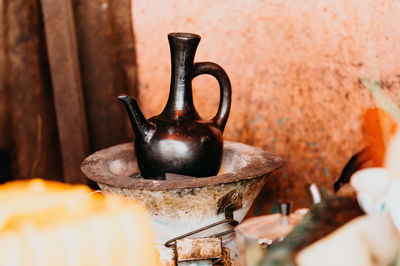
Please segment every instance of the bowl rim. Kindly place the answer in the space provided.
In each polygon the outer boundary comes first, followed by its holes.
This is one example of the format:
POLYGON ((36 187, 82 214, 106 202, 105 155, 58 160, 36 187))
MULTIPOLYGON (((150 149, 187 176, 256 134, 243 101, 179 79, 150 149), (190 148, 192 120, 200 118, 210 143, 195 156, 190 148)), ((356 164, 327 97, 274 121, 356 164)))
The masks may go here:
MULTIPOLYGON (((121 175, 113 173, 108 168, 109 162, 113 160, 125 159, 134 155, 134 147, 133 142, 126 143, 113 146, 96 152, 89 156, 82 162, 81 167, 82 172, 91 180, 106 185, 115 187, 133 189, 143 189, 157 191, 176 189, 186 189, 231 183, 255 178, 263 176, 267 176, 284 165, 285 161, 281 158, 268 152, 256 147, 237 142, 229 141, 224 141, 224 150, 230 149, 233 150, 244 150, 248 154, 252 156, 250 162, 244 167, 240 168, 233 172, 225 173, 216 176, 210 177, 195 178, 182 180, 152 180, 140 178, 134 178, 127 175, 121 175)), ((135 164, 136 160, 133 156, 135 164)))

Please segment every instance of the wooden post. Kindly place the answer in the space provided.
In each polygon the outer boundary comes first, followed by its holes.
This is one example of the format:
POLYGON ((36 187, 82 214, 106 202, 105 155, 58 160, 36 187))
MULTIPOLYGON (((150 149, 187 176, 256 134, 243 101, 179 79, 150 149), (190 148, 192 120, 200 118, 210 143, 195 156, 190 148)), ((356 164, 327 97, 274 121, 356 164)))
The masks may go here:
POLYGON ((127 115, 121 104, 116 97, 121 94, 137 95, 136 86, 136 63, 132 25, 131 0, 80 0, 74 2, 74 12, 76 20, 77 37, 82 77, 87 109, 91 146, 93 150, 97 150, 131 140, 132 130, 128 122, 127 115))
POLYGON ((6 181, 11 179, 10 157, 9 154, 10 139, 10 135, 9 104, 8 106, 9 98, 6 89, 6 79, 7 75, 6 70, 7 63, 6 58, 6 17, 5 2, 4 0, 0 0, 0 26, 0 35, 0 182, 6 181))
POLYGON ((5 78, 7 79, 8 103, 7 109, 10 113, 11 159, 14 178, 27 178, 38 177, 62 180, 62 175, 57 134, 48 68, 40 11, 40 5, 38 0, 3 0, 3 16, 1 28, 6 28, 6 33, 7 61, 5 78))
POLYGON ((10 137, 9 128, 9 108, 8 104, 9 100, 6 89, 6 79, 7 75, 6 70, 7 63, 6 58, 6 17, 5 2, 4 0, 0 0, 0 150, 6 150, 9 146, 9 135, 10 137))
POLYGON ((87 179, 80 170, 80 165, 84 158, 90 154, 84 102, 81 84, 81 80, 75 34, 75 29, 72 10, 71 0, 41 0, 44 20, 49 61, 53 87, 54 101, 56 112, 65 181, 72 183, 87 183, 87 179))

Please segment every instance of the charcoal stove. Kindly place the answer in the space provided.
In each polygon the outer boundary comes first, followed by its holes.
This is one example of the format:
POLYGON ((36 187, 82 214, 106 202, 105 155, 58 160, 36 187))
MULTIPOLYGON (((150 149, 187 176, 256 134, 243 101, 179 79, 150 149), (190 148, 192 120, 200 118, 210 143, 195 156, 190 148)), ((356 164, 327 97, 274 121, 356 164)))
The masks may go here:
POLYGON ((208 237, 212 239, 224 236, 221 245, 226 248, 221 250, 221 254, 229 247, 231 260, 234 261, 237 256, 237 252, 231 232, 235 225, 242 221, 270 174, 284 164, 282 159, 261 149, 236 142, 225 141, 222 163, 218 175, 209 177, 199 178, 168 174, 166 180, 151 180, 140 178, 132 143, 118 145, 96 152, 84 160, 81 169, 90 180, 96 181, 104 194, 109 195, 117 195, 136 199, 143 203, 147 208, 151 216, 158 247, 163 265, 174 265, 180 260, 177 245, 182 244, 184 239, 201 239, 208 237), (207 230, 197 230, 206 227, 207 230))

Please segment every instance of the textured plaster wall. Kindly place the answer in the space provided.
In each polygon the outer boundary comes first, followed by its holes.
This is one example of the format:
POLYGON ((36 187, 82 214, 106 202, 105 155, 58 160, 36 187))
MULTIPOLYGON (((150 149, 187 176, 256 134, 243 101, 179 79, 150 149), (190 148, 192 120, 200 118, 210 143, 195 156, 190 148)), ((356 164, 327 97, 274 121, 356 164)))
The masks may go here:
MULTIPOLYGON (((308 196, 305 192, 305 184, 314 181, 329 190, 349 157, 362 147, 360 123, 360 116, 365 109, 374 105, 375 101, 370 92, 359 83, 359 79, 365 77, 381 80, 386 94, 399 103, 400 99, 400 1, 372 0, 349 1, 345 0, 293 0, 171 1, 157 1, 133 0, 133 12, 139 73, 139 93, 140 103, 147 117, 158 114, 164 106, 169 92, 170 63, 167 33, 177 31, 198 32, 202 37, 195 61, 213 61, 224 67, 231 79, 233 94, 231 114, 224 135, 226 139, 242 142, 268 150, 287 159, 287 167, 269 181, 261 197, 266 203, 263 212, 277 209, 271 204, 280 199, 292 199, 297 207, 308 203, 308 196)), ((211 77, 200 76, 193 81, 196 108, 205 117, 213 117, 219 101, 217 82, 211 77)))

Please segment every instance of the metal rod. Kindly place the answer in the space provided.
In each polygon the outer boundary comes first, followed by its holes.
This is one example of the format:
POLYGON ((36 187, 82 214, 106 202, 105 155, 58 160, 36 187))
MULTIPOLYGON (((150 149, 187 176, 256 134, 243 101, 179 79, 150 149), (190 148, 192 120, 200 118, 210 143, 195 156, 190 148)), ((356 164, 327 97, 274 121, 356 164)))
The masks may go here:
POLYGON ((231 219, 225 219, 214 223, 192 231, 182 235, 174 238, 170 240, 165 243, 165 246, 168 247, 172 246, 171 244, 177 240, 184 238, 188 236, 193 235, 195 234, 203 231, 221 224, 227 223, 231 222, 231 219))
MULTIPOLYGON (((227 223, 233 226, 235 226, 240 223, 233 219, 233 212, 232 208, 233 204, 229 204, 229 205, 225 207, 224 211, 225 215, 225 219, 208 225, 179 236, 169 240, 163 244, 167 247, 171 247, 173 243, 177 240, 193 235, 211 228, 222 224, 227 223)), ((235 231, 236 230, 232 229, 227 231, 215 234, 208 237, 216 237, 224 235, 231 233, 235 231)))
POLYGON ((237 230, 236 229, 233 229, 229 230, 219 233, 209 236, 210 238, 223 236, 228 234, 233 233, 237 230))

